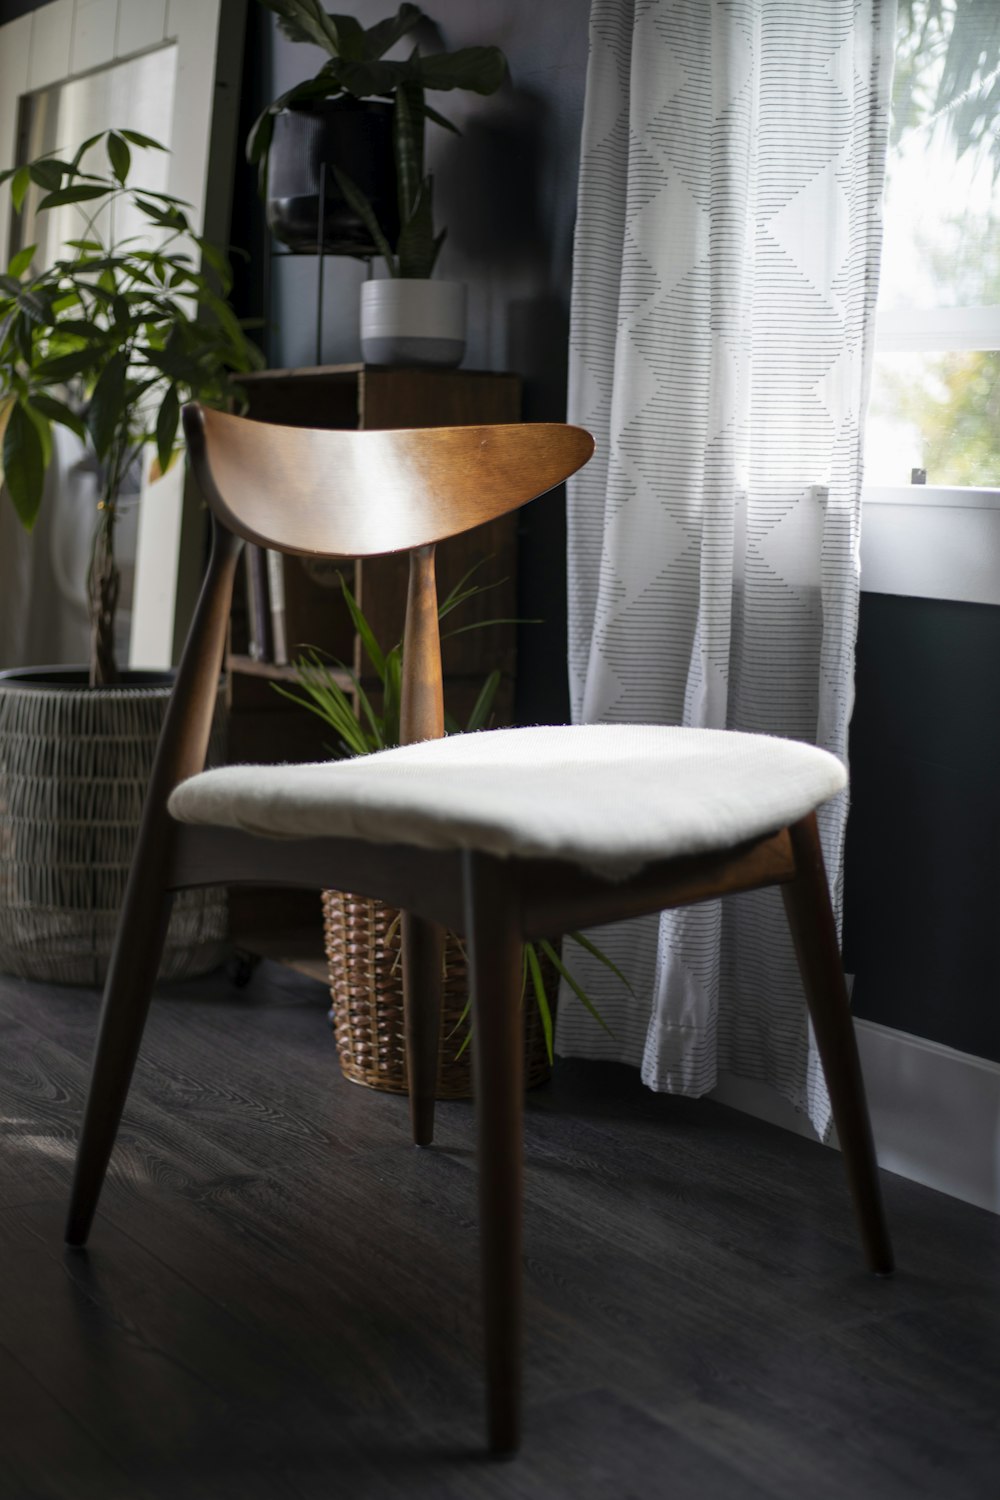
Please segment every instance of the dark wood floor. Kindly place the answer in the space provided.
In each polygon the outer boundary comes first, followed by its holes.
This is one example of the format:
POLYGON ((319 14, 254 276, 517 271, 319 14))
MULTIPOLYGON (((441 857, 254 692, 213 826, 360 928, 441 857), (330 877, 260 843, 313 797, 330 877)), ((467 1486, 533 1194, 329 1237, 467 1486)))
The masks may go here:
POLYGON ((169 990, 155 1004, 126 1126, 88 1253, 64 1251, 60 1228, 97 1007, 92 994, 0 979, 0 1495, 5 1500, 266 1500, 359 1497, 734 1500, 768 1495, 811 1500, 995 1497, 1000 1477, 1000 1220, 892 1176, 885 1181, 901 1268, 894 1280, 876 1281, 861 1269, 837 1154, 717 1106, 649 1094, 626 1069, 563 1063, 554 1084, 530 1097, 527 1122, 527 1432, 522 1456, 502 1465, 483 1459, 471 1108, 441 1106, 437 1149, 418 1153, 408 1146, 405 1102, 344 1084, 335 1065, 321 986, 265 964, 243 992, 220 976, 169 990))

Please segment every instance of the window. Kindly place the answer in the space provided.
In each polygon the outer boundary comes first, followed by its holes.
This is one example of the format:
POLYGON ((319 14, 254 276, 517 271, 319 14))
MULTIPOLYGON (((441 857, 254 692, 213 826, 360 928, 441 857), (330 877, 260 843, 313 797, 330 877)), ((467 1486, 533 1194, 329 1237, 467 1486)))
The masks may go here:
POLYGON ((895 487, 917 482, 946 487, 1000 488, 1000 75, 1000 0, 900 0, 883 252, 876 331, 876 354, 866 440, 865 485, 895 487))

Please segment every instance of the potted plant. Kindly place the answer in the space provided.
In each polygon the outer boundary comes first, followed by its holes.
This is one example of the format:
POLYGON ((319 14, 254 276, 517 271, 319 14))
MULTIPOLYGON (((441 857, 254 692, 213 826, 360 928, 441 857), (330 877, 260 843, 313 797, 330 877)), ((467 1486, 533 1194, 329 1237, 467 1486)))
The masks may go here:
POLYGON ((402 4, 396 14, 365 30, 354 17, 326 14, 317 0, 260 0, 279 16, 280 29, 293 40, 315 42, 330 54, 319 74, 284 94, 261 114, 248 139, 248 157, 259 166, 268 202, 268 221, 276 235, 298 249, 317 248, 318 164, 325 161, 331 169, 325 197, 324 247, 363 255, 378 253, 386 261, 388 280, 369 282, 362 290, 362 353, 369 363, 458 364, 463 357, 465 334, 465 290, 462 284, 430 280, 445 233, 434 233, 432 205, 433 183, 423 164, 426 120, 453 130, 454 126, 426 102, 426 91, 464 89, 487 95, 499 88, 508 70, 501 50, 487 46, 422 56, 416 46, 405 60, 387 61, 383 54, 416 26, 423 14, 417 5, 402 4), (387 171, 389 141, 394 171, 387 171))
MULTIPOLYGON (((332 1006, 330 1012, 342 1073, 350 1080, 384 1092, 408 1091, 404 1042, 400 914, 378 900, 332 889, 323 893, 324 927, 332 1006)), ((356 673, 347 668, 355 702, 316 651, 306 651, 296 662, 297 686, 292 690, 273 683, 274 690, 318 716, 337 736, 329 751, 335 757, 364 755, 399 744, 403 643, 383 651, 344 578, 340 581, 346 604, 379 690, 374 702, 356 673)), ((560 975, 601 1026, 608 1028, 591 1000, 564 963, 557 945, 546 941, 524 944, 522 974, 526 1087, 547 1081, 553 1061, 554 1013, 560 975)), ((443 958, 441 1043, 439 1048, 437 1097, 468 1098, 472 1092, 468 963, 463 943, 455 933, 446 932, 443 958)), ((485 680, 464 726, 445 713, 446 733, 475 732, 488 726, 501 675, 495 670, 485 680)), ((442 620, 480 590, 469 574, 459 581, 438 608, 442 620)), ((612 961, 580 932, 567 935, 628 983, 612 961)))
MULTIPOLYGON (((0 416, 3 482, 23 526, 30 531, 39 512, 56 423, 74 432, 99 474, 96 522, 87 573, 92 643, 90 669, 35 669, 0 673, 0 969, 34 978, 100 984, 105 969, 152 757, 170 690, 169 673, 121 674, 114 656, 114 629, 121 579, 114 546, 123 484, 151 443, 164 473, 173 459, 180 406, 189 399, 225 405, 232 399, 228 373, 258 367, 263 361, 224 299, 229 283, 229 266, 222 252, 193 232, 180 201, 131 183, 132 149, 161 150, 157 142, 124 128, 92 137, 68 160, 50 154, 1 176, 19 213, 32 183, 44 192, 37 213, 78 204, 82 219, 80 235, 64 244, 52 265, 35 268, 35 245, 22 247, 0 279, 0 416), (109 209, 125 203, 149 224, 149 236, 107 240, 98 224, 115 223, 109 209), (102 146, 109 167, 94 171, 88 164, 102 146)), ((179 903, 168 946, 165 972, 175 975, 217 962, 225 918, 222 897, 212 894, 179 903)))

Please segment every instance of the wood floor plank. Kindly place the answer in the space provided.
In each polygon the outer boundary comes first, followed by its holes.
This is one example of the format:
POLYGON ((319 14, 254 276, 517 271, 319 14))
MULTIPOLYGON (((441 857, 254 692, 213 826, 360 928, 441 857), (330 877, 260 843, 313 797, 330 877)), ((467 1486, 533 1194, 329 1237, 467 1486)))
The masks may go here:
POLYGON ((371 1497, 375 1500, 571 1500, 668 1495, 674 1500, 801 1499, 993 1499, 998 1470, 1000 1220, 899 1179, 885 1179, 902 1272, 885 1283, 863 1273, 837 1155, 709 1103, 651 1095, 625 1068, 562 1063, 552 1086, 529 1096, 526 1119, 526 1449, 513 1464, 484 1462, 472 1109, 465 1104, 440 1105, 436 1149, 417 1153, 409 1144, 406 1102, 347 1085, 336 1068, 322 987, 264 963, 241 991, 220 975, 163 991, 154 1004, 115 1159, 87 1253, 65 1252, 60 1243, 62 1209, 97 1017, 93 994, 0 979, 0 1445, 0 1500, 85 1500, 371 1497), (21 1412, 15 1444, 2 1424, 21 1412), (20 1374, 13 1404, 2 1392, 20 1374))

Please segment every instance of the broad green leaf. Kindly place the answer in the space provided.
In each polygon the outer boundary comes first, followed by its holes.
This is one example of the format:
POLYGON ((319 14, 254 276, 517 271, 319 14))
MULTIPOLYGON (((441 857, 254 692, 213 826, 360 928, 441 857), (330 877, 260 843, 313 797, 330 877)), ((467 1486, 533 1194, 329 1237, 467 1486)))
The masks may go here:
POLYGON ((400 4, 395 17, 388 18, 368 28, 364 35, 364 45, 363 58, 368 61, 377 60, 417 23, 422 14, 420 7, 414 4, 400 4))
POLYGON ((214 271, 218 277, 224 293, 228 293, 232 285, 232 272, 226 255, 215 245, 211 241, 198 237, 197 242, 202 252, 203 261, 214 271))
POLYGON ((156 443, 161 472, 165 475, 170 465, 179 417, 179 402, 176 387, 170 384, 159 408, 156 425, 156 443))
POLYGON ((117 133, 133 144, 141 148, 154 149, 165 153, 169 149, 158 141, 139 132, 129 129, 121 128, 117 133))
POLYGON ((172 205, 162 206, 153 202, 147 197, 136 196, 135 200, 136 206, 154 222, 163 227, 183 232, 189 228, 187 217, 181 210, 172 205))
POLYGON ((30 400, 34 409, 53 422, 60 423, 76 433, 81 440, 86 441, 87 430, 83 419, 63 402, 46 393, 34 392, 30 400))
POLYGON ((469 90, 484 95, 492 94, 501 86, 507 75, 507 62, 499 48, 491 46, 474 46, 453 52, 419 57, 417 65, 420 80, 424 87, 436 91, 456 89, 469 90))
POLYGON ((357 18, 349 15, 327 13, 327 21, 333 25, 336 30, 338 39, 338 50, 341 57, 348 60, 362 60, 366 55, 365 39, 366 34, 357 18))
POLYGON ((327 14, 318 0, 259 0, 262 4, 279 17, 279 28, 290 40, 318 45, 332 55, 337 55, 340 50, 340 42, 335 19, 327 14))
POLYGON ((38 407, 33 394, 28 401, 23 402, 22 409, 35 426, 38 431, 42 446, 42 453, 43 465, 46 470, 51 462, 53 445, 51 430, 51 424, 48 418, 38 407))
POLYGON ((59 189, 46 195, 39 204, 39 212, 46 211, 56 207, 93 200, 107 196, 114 191, 110 185, 84 184, 59 189))
POLYGON ((28 167, 23 167, 14 172, 11 187, 11 198, 15 212, 20 213, 23 203, 31 182, 30 173, 28 167))
POLYGON ((47 382, 57 384, 91 371, 100 355, 100 348, 88 347, 44 360, 37 365, 35 373, 47 382))
POLYGON ((42 159, 29 164, 28 169, 32 182, 47 191, 51 191, 59 188, 64 172, 63 166, 51 159, 42 159))
POLYGON ((36 424, 25 411, 21 403, 15 403, 10 411, 4 432, 2 452, 4 480, 21 523, 27 532, 32 530, 40 507, 43 490, 45 469, 42 437, 36 424))
POLYGON ((100 375, 93 391, 87 416, 87 424, 97 456, 102 459, 107 455, 122 423, 126 381, 126 361, 124 353, 117 353, 108 361, 100 375))
POLYGON ((104 134, 102 131, 84 140, 84 141, 77 150, 73 159, 72 166, 74 172, 78 170, 80 162, 87 151, 101 140, 104 134))
POLYGON ((36 243, 23 248, 13 256, 8 267, 8 276, 14 278, 19 278, 30 265, 37 247, 36 243))
POLYGON ((107 138, 106 147, 109 161, 113 172, 118 181, 124 185, 127 180, 131 164, 131 153, 127 142, 122 135, 114 131, 109 131, 107 138))

